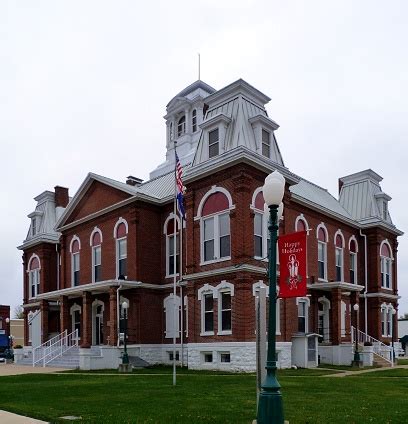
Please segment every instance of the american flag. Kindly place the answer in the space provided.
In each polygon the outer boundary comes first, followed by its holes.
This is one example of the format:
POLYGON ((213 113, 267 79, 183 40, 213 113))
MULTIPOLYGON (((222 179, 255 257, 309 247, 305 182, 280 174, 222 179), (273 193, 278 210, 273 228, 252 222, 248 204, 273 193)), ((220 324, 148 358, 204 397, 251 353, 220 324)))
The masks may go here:
POLYGON ((185 188, 182 181, 182 175, 183 173, 181 164, 178 157, 177 152, 175 152, 176 164, 175 171, 176 185, 177 189, 176 191, 177 207, 179 212, 183 219, 185 219, 184 198, 184 194, 185 188))

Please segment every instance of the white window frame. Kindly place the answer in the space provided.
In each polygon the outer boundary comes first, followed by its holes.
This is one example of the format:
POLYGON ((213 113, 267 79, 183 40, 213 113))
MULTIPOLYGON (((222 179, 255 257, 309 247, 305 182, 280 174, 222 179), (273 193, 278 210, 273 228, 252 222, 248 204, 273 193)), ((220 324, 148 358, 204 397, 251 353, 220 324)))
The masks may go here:
POLYGON ((186 115, 182 115, 177 121, 177 136, 178 138, 183 136, 186 132, 186 115), (183 119, 184 117, 184 121, 183 122, 179 122, 183 119))
POLYGON ((173 293, 172 293, 164 299, 163 304, 165 315, 165 338, 173 338, 175 334, 176 338, 180 338, 180 314, 181 302, 180 297, 176 295, 174 299, 173 293), (177 311, 176 316, 175 331, 174 335, 174 306, 177 311))
POLYGON ((102 262, 102 251, 101 247, 103 240, 102 234, 101 230, 97 227, 95 227, 92 232, 90 236, 91 258, 92 270, 91 275, 92 273, 92 283, 96 282, 95 275, 95 267, 97 266, 101 266, 102 262), (93 240, 95 233, 99 233, 100 237, 100 243, 99 245, 93 246, 93 240), (95 253, 98 248, 100 249, 100 263, 96 265, 95 258, 95 253))
POLYGON ((342 230, 337 230, 334 236, 335 254, 335 264, 336 280, 337 278, 337 266, 338 268, 337 260, 339 257, 340 261, 339 267, 340 269, 340 281, 344 283, 344 250, 345 242, 344 237, 341 231, 342 230), (337 247, 336 242, 337 236, 340 236, 342 245, 342 247, 337 247))
MULTIPOLYGON (((120 217, 116 223, 114 227, 114 231, 113 235, 115 240, 116 240, 115 245, 116 252, 115 256, 116 266, 116 279, 118 279, 120 275, 119 272, 119 260, 122 259, 126 259, 127 261, 128 254, 127 256, 128 250, 127 242, 128 234, 128 224, 126 220, 121 217, 120 217), (126 238, 126 257, 120 258, 119 257, 119 243, 121 240, 125 240, 126 238), (117 237, 117 229, 118 227, 122 222, 125 226, 126 230, 126 234, 124 237, 118 238, 117 237)), ((128 273, 128 262, 126 268, 126 273, 128 273)), ((127 275, 125 275, 125 278, 127 278, 127 275)))
POLYGON ((380 268, 381 284, 381 288, 387 290, 393 290, 393 282, 392 280, 393 276, 393 272, 392 268, 394 259, 392 251, 391 246, 387 239, 382 241, 380 245, 380 268), (384 244, 386 244, 390 253, 390 257, 384 256, 381 255, 381 251, 384 244), (387 274, 389 277, 389 287, 387 287, 387 274), (387 266, 388 264, 389 269, 389 273, 385 273, 387 266))
MULTIPOLYGON (((319 261, 319 244, 320 246, 321 244, 324 257, 324 262, 323 260, 324 266, 324 274, 323 278, 318 275, 318 279, 318 280, 326 282, 328 281, 327 262, 327 250, 328 232, 326 226, 322 223, 320 224, 319 224, 316 230, 316 236, 318 244, 318 263, 322 261, 319 261), (319 234, 319 230, 322 228, 325 233, 325 242, 319 240, 318 236, 319 234)), ((319 274, 319 268, 318 270, 318 274, 319 274)))
POLYGON ((346 319, 347 309, 347 305, 342 299, 341 304, 341 336, 342 338, 346 337, 346 319))
POLYGON ((261 129, 261 152, 262 156, 267 157, 269 160, 271 156, 271 132, 263 127, 261 129), (264 132, 268 134, 268 143, 265 143, 263 138, 264 132), (267 146, 267 148, 269 151, 269 155, 265 155, 264 152, 264 146, 267 146))
POLYGON ((381 331, 382 337, 392 337, 393 313, 392 315, 393 306, 394 305, 390 304, 383 303, 381 306, 381 331))
POLYGON ((218 321, 217 335, 231 335, 233 330, 233 306, 234 288, 233 284, 226 281, 222 281, 216 288, 218 295, 217 294, 218 300, 218 317, 217 321, 218 321), (230 293, 231 305, 230 311, 231 317, 231 330, 222 330, 222 293, 230 293))
POLYGON ((207 134, 208 140, 208 158, 211 159, 219 156, 221 152, 220 145, 220 131, 219 127, 216 127, 208 131, 208 136, 207 134), (217 131, 218 137, 217 141, 210 144, 210 134, 216 131, 217 131), (216 155, 210 156, 210 147, 214 145, 217 144, 218 146, 218 151, 216 155))
POLYGON ((28 279, 28 283, 29 299, 31 299, 35 298, 40 294, 41 272, 41 263, 40 259, 37 254, 32 254, 32 255, 29 260, 27 269, 28 279), (31 264, 34 259, 37 259, 39 265, 38 268, 31 270, 31 264), (32 295, 33 292, 32 287, 34 287, 34 295, 32 295))
POLYGON ((350 283, 355 284, 357 284, 357 271, 358 249, 358 245, 356 237, 354 235, 350 237, 349 242, 350 263, 350 271, 352 271, 351 264, 352 266, 352 261, 354 264, 354 281, 350 281, 350 283), (356 248, 356 252, 352 252, 351 249, 351 242, 354 241, 356 248))
MULTIPOLYGON (((297 312, 297 316, 298 320, 301 316, 299 314, 299 304, 304 304, 305 306, 305 317, 304 315, 305 321, 305 330, 304 334, 305 334, 309 332, 309 317, 310 299, 307 297, 297 297, 296 300, 297 312)), ((298 333, 299 331, 299 324, 298 327, 298 333)))
POLYGON ((192 133, 194 133, 198 130, 197 119, 197 109, 193 109, 192 112, 192 133))
MULTIPOLYGON (((169 270, 170 264, 170 244, 175 242, 170 240, 175 234, 167 234, 167 230, 169 222, 172 221, 174 222, 174 217, 176 216, 172 212, 167 218, 164 224, 163 229, 163 233, 165 237, 166 241, 166 278, 174 277, 174 273, 170 273, 170 268, 169 270)), ((179 245, 180 237, 180 233, 181 225, 180 218, 176 215, 177 226, 179 230, 176 234, 178 241, 176 241, 177 245, 180 250, 180 243, 179 245)), ((178 269, 175 262, 175 264, 174 270, 178 269)), ((176 276, 180 275, 176 272, 176 276)), ((177 259, 177 252, 176 257, 177 259)))
MULTIPOLYGON (((75 261, 74 256, 78 255, 78 270, 76 271, 80 272, 80 260, 81 242, 78 236, 74 235, 71 240, 70 244, 71 262, 71 286, 75 288, 75 261), (78 241, 79 251, 75 253, 72 251, 73 245, 75 241, 78 241)), ((80 281, 78 281, 78 286, 80 285, 80 281)))
MULTIPOLYGON (((254 258, 258 260, 263 260, 267 262, 268 260, 268 240, 270 239, 270 235, 268 230, 269 212, 269 208, 265 205, 263 211, 255 207, 256 198, 261 191, 262 193, 262 187, 258 187, 254 192, 252 197, 252 201, 250 207, 254 214, 254 239, 255 237, 255 214, 258 214, 262 216, 262 235, 257 235, 262 237, 262 250, 263 256, 261 257, 255 255, 255 239, 254 242, 254 258)), ((277 255, 277 260, 279 265, 279 255, 277 255)))
POLYGON ((215 331, 205 331, 205 295, 212 295, 213 299, 213 327, 215 330, 215 318, 214 307, 215 303, 214 299, 218 299, 218 293, 217 288, 208 284, 203 285, 198 291, 198 299, 201 303, 201 329, 200 336, 213 336, 215 333, 215 331))

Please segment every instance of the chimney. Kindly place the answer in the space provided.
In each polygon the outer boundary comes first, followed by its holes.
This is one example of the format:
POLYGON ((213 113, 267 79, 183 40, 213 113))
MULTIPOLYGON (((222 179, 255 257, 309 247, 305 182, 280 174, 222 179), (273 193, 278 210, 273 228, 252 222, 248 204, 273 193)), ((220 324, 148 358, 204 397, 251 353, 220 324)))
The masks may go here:
POLYGON ((69 200, 68 188, 63 187, 59 186, 55 186, 54 188, 55 192, 55 203, 56 207, 61 207, 65 208, 68 204, 69 200))
POLYGON ((126 184, 133 186, 140 186, 142 184, 143 180, 143 179, 138 178, 130 175, 130 176, 127 177, 126 184))

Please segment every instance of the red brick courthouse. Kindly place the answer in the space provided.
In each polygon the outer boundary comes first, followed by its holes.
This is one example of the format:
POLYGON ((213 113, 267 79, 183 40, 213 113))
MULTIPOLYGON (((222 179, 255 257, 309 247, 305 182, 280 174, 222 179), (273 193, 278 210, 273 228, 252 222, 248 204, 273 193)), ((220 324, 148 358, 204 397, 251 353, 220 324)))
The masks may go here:
POLYGON ((339 178, 339 193, 335 197, 323 188, 298 176, 285 167, 275 135, 280 126, 269 117, 265 106, 271 99, 241 79, 217 91, 200 80, 192 84, 171 99, 166 110, 166 161, 153 170, 147 182, 131 176, 122 182, 89 173, 73 197, 69 198, 68 189, 58 186, 37 196, 28 234, 22 245, 26 351, 64 332, 79 331, 79 355, 82 367, 115 367, 121 351, 122 314, 121 305, 125 299, 129 304, 128 342, 131 354, 152 363, 168 363, 172 358, 172 337, 176 328, 178 357, 191 368, 204 368, 253 370, 255 366, 255 296, 260 286, 267 285, 267 221, 261 189, 267 174, 277 169, 286 179, 283 218, 280 223, 280 235, 307 229, 308 267, 308 293, 305 298, 278 299, 277 318, 278 361, 281 367, 290 366, 302 347, 293 340, 311 333, 319 334, 318 353, 323 362, 350 364, 352 359, 351 328, 356 325, 355 304, 359 304, 359 326, 362 331, 385 345, 391 341, 394 316, 391 311, 398 308, 397 265, 397 237, 403 233, 393 224, 388 207, 391 197, 381 190, 381 176, 369 169, 339 178), (184 229, 174 225, 173 205, 174 191, 174 139, 184 172, 186 219, 184 229), (177 284, 177 297, 174 303, 172 288, 174 274, 179 272, 180 254, 182 277, 177 284), (174 237, 182 238, 182 249, 174 249, 174 237), (174 326, 174 304, 178 309, 178 320, 174 326))

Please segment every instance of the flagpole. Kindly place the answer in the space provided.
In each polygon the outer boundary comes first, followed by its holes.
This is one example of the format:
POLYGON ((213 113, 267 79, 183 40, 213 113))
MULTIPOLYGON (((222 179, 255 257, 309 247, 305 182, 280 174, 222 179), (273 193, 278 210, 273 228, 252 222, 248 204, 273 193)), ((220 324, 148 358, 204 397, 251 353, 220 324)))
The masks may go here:
POLYGON ((174 238, 173 236, 174 247, 173 254, 174 252, 173 269, 173 325, 173 386, 177 385, 176 384, 176 334, 177 328, 176 324, 177 314, 176 296, 177 264, 177 226, 176 213, 177 191, 177 172, 176 168, 177 164, 176 157, 176 147, 177 143, 175 139, 174 143, 175 159, 174 178, 175 176, 174 197, 173 213, 174 215, 174 238))
POLYGON ((183 217, 181 217, 180 240, 180 266, 179 270, 180 294, 180 333, 181 355, 181 367, 183 367, 183 340, 184 324, 183 319, 184 315, 184 311, 183 292, 181 283, 182 279, 183 271, 182 273, 182 268, 183 260, 182 262, 183 252, 183 248, 182 250, 183 242, 183 217))

